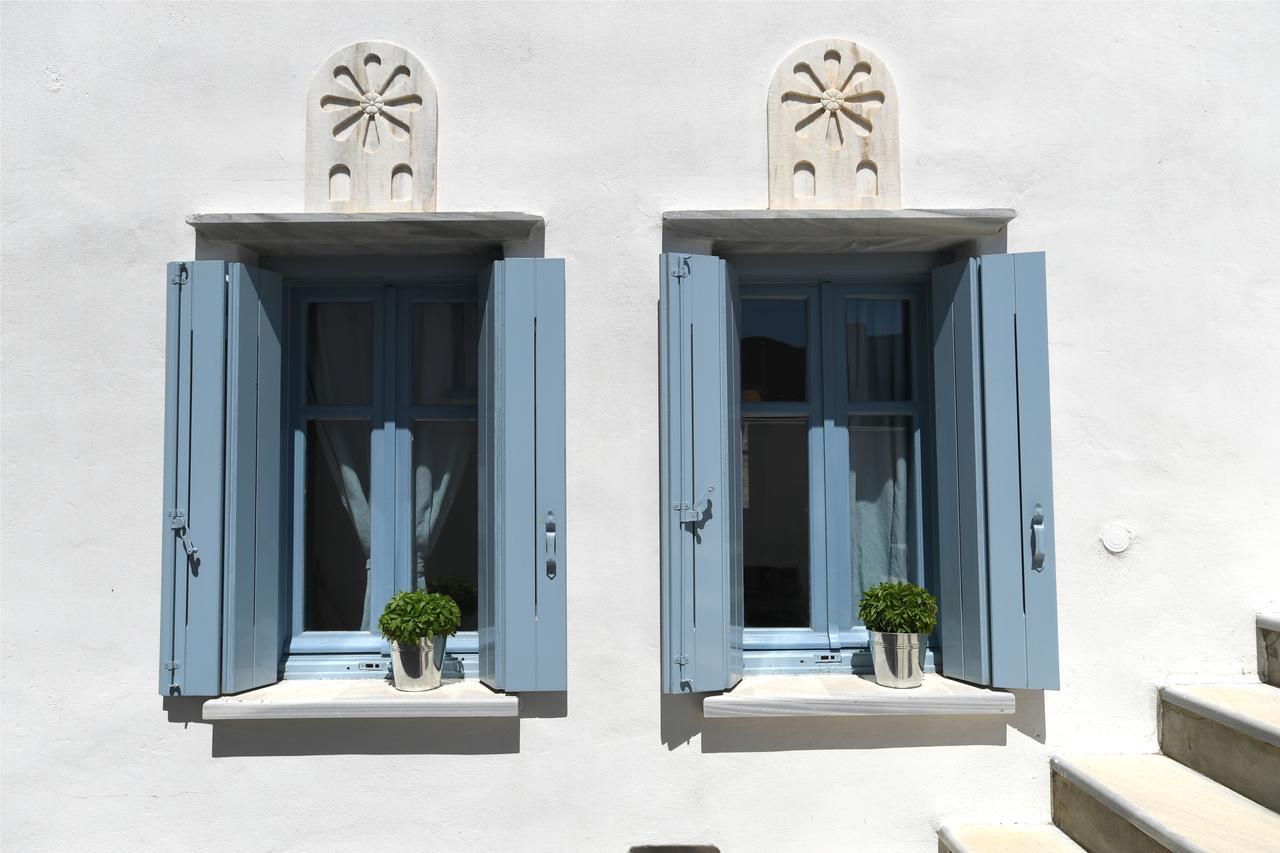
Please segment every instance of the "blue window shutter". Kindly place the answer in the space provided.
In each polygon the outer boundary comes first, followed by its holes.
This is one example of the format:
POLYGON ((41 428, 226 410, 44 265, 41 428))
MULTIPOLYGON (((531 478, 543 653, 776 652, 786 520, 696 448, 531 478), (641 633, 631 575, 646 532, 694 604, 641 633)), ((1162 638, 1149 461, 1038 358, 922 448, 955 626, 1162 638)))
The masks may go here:
POLYGON ((661 547, 663 629, 662 634, 663 690, 668 693, 717 691, 732 688, 743 676, 742 472, 740 410, 738 303, 733 272, 723 260, 708 255, 668 254, 662 257, 660 273, 661 547))
POLYGON ((280 351, 281 286, 278 276, 219 261, 198 261, 168 266, 164 503, 160 691, 164 695, 212 696, 275 681, 282 633, 279 590, 284 563, 279 554, 281 512, 280 351), (272 635, 275 651, 257 637, 272 635))
POLYGON ((565 387, 564 262, 560 259, 511 259, 494 263, 482 276, 483 308, 481 332, 479 425, 480 529, 479 606, 480 680, 495 688, 510 691, 564 691, 567 687, 567 660, 565 498, 565 387))
POLYGON ((224 576, 223 693, 234 693, 276 682, 285 639, 284 592, 284 483, 282 357, 285 323, 283 288, 279 274, 231 263, 228 296, 226 495, 226 560, 224 576))
POLYGON ((984 256, 937 269, 933 276, 932 333, 937 471, 937 547, 940 582, 940 626, 943 674, 966 681, 1000 687, 1057 688, 1058 680, 1055 574, 1052 541, 1052 500, 1044 259, 1042 254, 984 256))

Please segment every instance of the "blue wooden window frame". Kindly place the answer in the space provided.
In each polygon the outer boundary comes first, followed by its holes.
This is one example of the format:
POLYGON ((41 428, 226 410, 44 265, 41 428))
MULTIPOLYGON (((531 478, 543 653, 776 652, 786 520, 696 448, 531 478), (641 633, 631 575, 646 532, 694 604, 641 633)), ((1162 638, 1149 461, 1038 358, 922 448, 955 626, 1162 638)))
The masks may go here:
MULTIPOLYGON (((923 253, 900 256, 737 256, 730 260, 740 276, 739 299, 800 300, 806 304, 808 343, 806 349, 807 402, 742 402, 742 419, 806 417, 809 423, 810 625, 806 628, 745 628, 744 640, 746 672, 821 671, 836 663, 841 668, 869 669, 867 630, 856 619, 850 564, 848 472, 849 460, 848 417, 854 415, 898 415, 912 418, 909 444, 911 580, 937 593, 930 515, 932 502, 925 499, 933 482, 927 461, 931 453, 928 400, 932 399, 929 350, 929 271, 943 261, 923 253), (844 332, 845 301, 851 299, 884 299, 907 303, 912 400, 908 402, 852 402, 848 400, 844 332)), ((932 669, 934 653, 930 650, 925 666, 932 669)))
MULTIPOLYGON (((298 284, 289 288, 289 320, 288 443, 291 448, 289 558, 290 619, 287 670, 297 676, 351 675, 352 660, 385 657, 390 649, 376 627, 376 616, 395 591, 412 587, 412 430, 415 420, 478 420, 478 405, 414 405, 411 399, 412 375, 411 315, 415 303, 478 302, 478 286, 473 283, 397 285, 298 284), (371 423, 370 514, 370 577, 374 622, 369 631, 304 631, 305 605, 305 483, 307 423, 317 419, 368 419, 371 423), (369 405, 319 405, 306 402, 307 335, 306 324, 308 305, 333 302, 364 302, 373 305, 373 394, 369 405)), ((449 639, 448 654, 467 675, 474 675, 479 633, 469 630, 449 639)))

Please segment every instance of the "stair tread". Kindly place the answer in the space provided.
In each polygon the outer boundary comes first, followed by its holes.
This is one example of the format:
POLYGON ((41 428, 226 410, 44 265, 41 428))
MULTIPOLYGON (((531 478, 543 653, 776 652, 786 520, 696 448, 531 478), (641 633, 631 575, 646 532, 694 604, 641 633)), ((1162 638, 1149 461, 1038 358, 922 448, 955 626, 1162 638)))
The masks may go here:
POLYGON ((1174 686, 1161 689, 1161 698, 1188 710, 1245 732, 1252 736, 1280 748, 1280 688, 1269 684, 1257 683, 1253 684, 1217 684, 1174 686))
POLYGON ((1174 849, 1196 848, 1234 853, 1280 850, 1280 816, 1260 805, 1163 755, 1095 755, 1089 756, 1054 757, 1051 766, 1066 779, 1099 800, 1149 836, 1174 849))
POLYGON ((965 825, 944 827, 939 834, 954 853, 1032 853, 1079 853, 1082 849, 1058 828, 1049 824, 1013 824, 1009 825, 965 825))

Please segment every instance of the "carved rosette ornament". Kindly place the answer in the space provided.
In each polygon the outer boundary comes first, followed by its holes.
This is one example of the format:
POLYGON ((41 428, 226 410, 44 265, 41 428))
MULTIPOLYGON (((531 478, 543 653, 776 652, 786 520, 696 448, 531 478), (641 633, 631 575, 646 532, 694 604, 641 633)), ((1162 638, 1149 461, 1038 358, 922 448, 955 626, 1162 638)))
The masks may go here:
POLYGON ((769 208, 774 209, 895 209, 901 207, 898 126, 898 101, 893 81, 883 62, 872 52, 846 39, 825 39, 809 43, 791 53, 776 70, 768 96, 769 167, 769 208))
POLYGON ((309 211, 361 212, 433 211, 436 203, 437 100, 434 85, 419 60, 404 48, 387 42, 357 42, 337 51, 315 72, 307 95, 305 208, 309 211))

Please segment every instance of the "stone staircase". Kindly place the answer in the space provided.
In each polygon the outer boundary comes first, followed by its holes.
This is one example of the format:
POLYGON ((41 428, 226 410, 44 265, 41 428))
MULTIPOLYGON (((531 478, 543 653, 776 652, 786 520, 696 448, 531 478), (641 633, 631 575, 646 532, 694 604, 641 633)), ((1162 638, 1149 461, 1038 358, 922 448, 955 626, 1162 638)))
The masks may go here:
POLYGON ((1087 851, 1094 853, 1135 853, 1149 851, 1209 851, 1225 853, 1280 853, 1280 618, 1257 617, 1260 683, 1166 687, 1159 692, 1161 754, 1054 757, 1051 762, 1052 825, 959 826, 942 828, 938 833, 940 853, 965 853, 1087 851))

